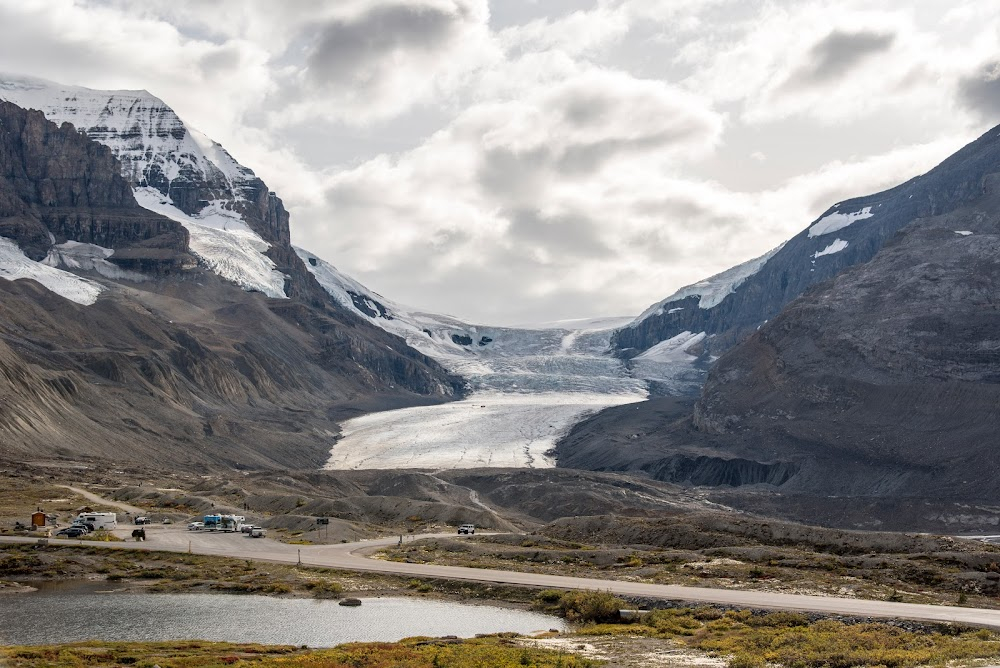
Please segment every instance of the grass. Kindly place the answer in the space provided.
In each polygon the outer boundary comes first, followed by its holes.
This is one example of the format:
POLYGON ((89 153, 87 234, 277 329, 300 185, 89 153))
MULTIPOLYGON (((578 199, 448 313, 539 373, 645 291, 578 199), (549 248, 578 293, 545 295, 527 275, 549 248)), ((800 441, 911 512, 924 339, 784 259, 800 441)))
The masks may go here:
POLYGON ((521 536, 478 536, 471 540, 427 539, 384 550, 385 559, 403 562, 424 563, 656 583, 830 595, 840 597, 1000 608, 1000 557, 995 546, 964 541, 948 544, 946 539, 938 539, 941 545, 923 547, 927 552, 906 552, 907 544, 891 552, 859 552, 834 543, 763 545, 741 536, 714 536, 711 547, 699 546, 702 538, 696 531, 688 544, 659 548, 637 548, 619 545, 591 545, 539 535, 521 536))
POLYGON ((104 643, 96 642, 49 646, 0 648, 0 662, 12 667, 33 667, 62 668, 128 666, 147 668, 157 665, 163 668, 213 668, 225 666, 252 666, 262 668, 422 668, 479 668, 487 666, 498 668, 533 666, 540 668, 592 668, 601 663, 549 650, 526 648, 517 645, 511 636, 502 635, 463 641, 415 638, 396 643, 353 643, 326 650, 310 650, 284 646, 241 645, 222 643, 194 642, 158 643, 104 643))
POLYGON ((904 668, 929 665, 968 665, 977 661, 1000 657, 1000 636, 989 630, 960 628, 945 626, 913 630, 886 623, 849 623, 830 619, 813 621, 801 614, 784 612, 757 614, 745 610, 723 612, 714 608, 653 610, 639 622, 628 624, 592 624, 579 630, 583 635, 624 635, 671 639, 697 650, 728 658, 729 668, 764 668, 767 664, 788 668, 849 668, 853 666, 884 666, 888 668, 904 668))

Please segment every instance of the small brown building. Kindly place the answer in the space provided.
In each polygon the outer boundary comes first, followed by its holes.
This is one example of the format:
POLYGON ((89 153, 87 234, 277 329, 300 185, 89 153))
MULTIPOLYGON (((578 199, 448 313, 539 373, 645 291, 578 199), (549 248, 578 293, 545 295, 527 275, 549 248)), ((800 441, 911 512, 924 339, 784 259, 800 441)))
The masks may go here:
POLYGON ((31 522, 33 527, 42 527, 46 526, 46 515, 43 511, 39 511, 32 514, 31 522))

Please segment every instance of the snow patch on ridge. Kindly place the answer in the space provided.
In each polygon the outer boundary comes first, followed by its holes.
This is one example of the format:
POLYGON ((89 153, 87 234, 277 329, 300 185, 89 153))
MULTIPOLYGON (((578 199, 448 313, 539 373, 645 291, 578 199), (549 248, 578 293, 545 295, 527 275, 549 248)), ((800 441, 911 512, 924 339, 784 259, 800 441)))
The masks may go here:
POLYGON ((33 279, 51 291, 69 300, 82 305, 93 305, 105 288, 97 283, 33 260, 27 257, 13 240, 0 236, 0 278, 11 281, 22 279, 33 279))
MULTIPOLYGON (((722 302, 728 295, 733 293, 744 282, 759 271, 784 245, 784 243, 761 256, 750 260, 711 277, 682 288, 667 298, 653 305, 637 317, 630 325, 635 325, 651 316, 663 314, 669 304, 694 296, 700 297, 698 305, 703 309, 710 309, 722 302)), ((681 309, 670 309, 670 313, 681 309)))
POLYGON ((822 256, 831 255, 839 252, 847 248, 849 244, 847 241, 838 238, 821 251, 814 253, 813 258, 818 258, 822 256))
POLYGON ((849 226, 855 222, 869 218, 875 215, 871 212, 872 206, 867 206, 858 211, 850 213, 835 212, 827 215, 822 218, 809 228, 808 237, 812 238, 835 232, 849 226))
POLYGON ((178 209, 160 192, 152 188, 135 188, 134 193, 139 205, 183 224, 190 234, 190 250, 215 273, 249 291, 259 291, 272 298, 287 298, 284 289, 286 276, 277 270, 274 262, 264 254, 271 246, 248 227, 237 213, 224 209, 220 201, 212 202, 196 216, 189 216, 178 209))
POLYGON ((703 332, 695 334, 689 331, 685 331, 669 339, 660 342, 633 359, 639 361, 648 361, 661 363, 670 362, 685 362, 698 356, 687 351, 706 338, 707 334, 703 332))

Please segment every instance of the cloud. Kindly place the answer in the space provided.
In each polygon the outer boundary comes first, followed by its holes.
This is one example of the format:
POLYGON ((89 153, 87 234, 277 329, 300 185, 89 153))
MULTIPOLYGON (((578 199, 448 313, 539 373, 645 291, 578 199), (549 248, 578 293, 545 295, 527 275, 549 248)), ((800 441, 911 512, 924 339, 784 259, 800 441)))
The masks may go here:
POLYGON ((816 85, 826 83, 844 75, 864 61, 879 53, 887 51, 892 45, 895 39, 895 34, 868 31, 850 32, 834 30, 814 45, 808 52, 809 60, 791 76, 789 83, 795 85, 816 85))
POLYGON ((317 26, 305 26, 296 39, 305 46, 305 63, 289 72, 280 91, 269 100, 271 124, 282 126, 319 118, 361 125, 393 117, 423 103, 447 96, 464 83, 467 76, 499 58, 500 52, 488 27, 489 11, 485 0, 373 0, 339 5, 338 11, 317 26))
POLYGON ((958 84, 959 99, 967 107, 978 114, 991 123, 1000 122, 1000 62, 994 62, 981 67, 977 73, 962 78, 958 84))
POLYGON ((502 323, 638 311, 680 287, 762 253, 798 231, 834 201, 886 187, 927 169, 996 118, 1000 15, 999 0, 930 0, 919 4, 888 0, 875 9, 862 0, 747 3, 736 0, 610 0, 534 2, 527 0, 315 0, 281 4, 267 0, 79 0, 57 4, 38 0, 0 0, 0 68, 95 88, 147 88, 261 175, 291 211, 293 238, 393 299, 470 318, 502 323), (490 27, 490 4, 504 16, 490 27))

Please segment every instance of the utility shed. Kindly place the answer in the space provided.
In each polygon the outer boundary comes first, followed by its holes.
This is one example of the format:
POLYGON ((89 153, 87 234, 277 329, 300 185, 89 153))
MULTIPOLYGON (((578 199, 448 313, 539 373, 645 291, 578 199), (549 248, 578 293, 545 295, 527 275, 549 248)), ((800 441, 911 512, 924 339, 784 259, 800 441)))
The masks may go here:
POLYGON ((42 527, 46 526, 46 515, 43 511, 38 511, 33 513, 31 517, 31 523, 33 527, 42 527))

